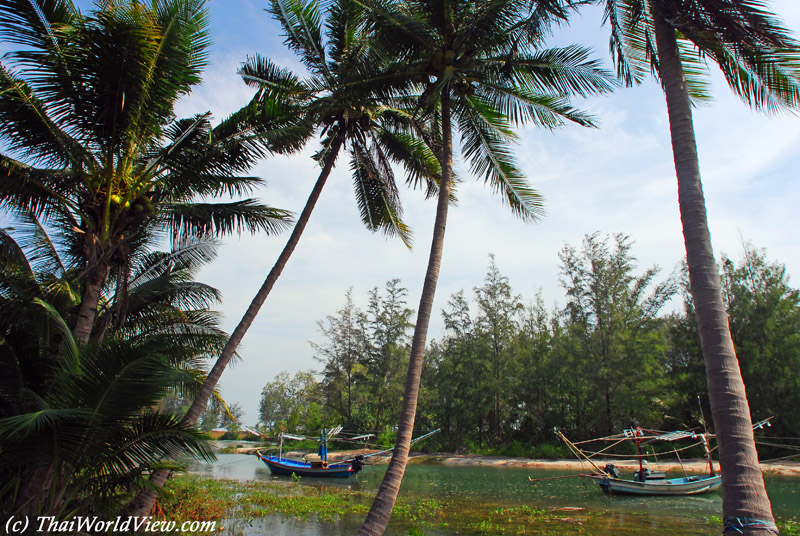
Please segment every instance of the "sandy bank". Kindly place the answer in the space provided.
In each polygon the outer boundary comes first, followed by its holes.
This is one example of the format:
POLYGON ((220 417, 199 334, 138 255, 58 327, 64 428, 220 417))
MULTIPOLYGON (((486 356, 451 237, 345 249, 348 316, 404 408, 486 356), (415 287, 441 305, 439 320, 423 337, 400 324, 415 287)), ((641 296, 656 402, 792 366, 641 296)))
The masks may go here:
MULTIPOLYGON (((573 470, 583 472, 594 472, 595 470, 589 462, 576 460, 549 460, 487 456, 442 454, 428 455, 418 454, 412 456, 410 463, 440 463, 448 465, 474 465, 523 467, 543 469, 556 469, 573 470)), ((668 459, 657 462, 650 461, 646 467, 654 470, 671 471, 684 471, 692 473, 702 473, 708 470, 707 460, 697 459, 683 460, 682 464, 677 460, 668 459)), ((800 462, 783 462, 777 463, 762 463, 762 471, 775 474, 800 477, 800 462)), ((595 464, 600 467, 612 462, 624 472, 638 470, 638 461, 634 458, 629 459, 595 460, 595 464)), ((715 470, 719 465, 715 463, 715 470)))
MULTIPOLYGON (((560 469, 588 473, 596 471, 590 463, 576 460, 551 460, 473 455, 459 455, 448 453, 427 454, 412 452, 408 463, 421 463, 472 466, 522 467, 536 469, 560 469)), ((700 459, 683 460, 682 464, 676 460, 665 459, 658 462, 648 462, 648 468, 655 470, 695 473, 703 473, 707 471, 707 461, 700 459)), ((800 477, 800 462, 783 461, 779 462, 762 463, 762 471, 771 474, 800 477)), ((624 472, 631 472, 638 468, 638 460, 632 459, 599 460, 594 463, 601 467, 608 462, 613 463, 624 472)), ((329 453, 330 460, 343 459, 358 454, 369 454, 377 451, 361 450, 357 451, 340 451, 329 453)), ((373 464, 388 463, 389 456, 369 457, 369 463, 373 464)), ((256 449, 250 448, 233 449, 233 453, 246 454, 255 454, 256 449)), ((300 459, 304 453, 292 451, 283 453, 290 457, 300 459)))

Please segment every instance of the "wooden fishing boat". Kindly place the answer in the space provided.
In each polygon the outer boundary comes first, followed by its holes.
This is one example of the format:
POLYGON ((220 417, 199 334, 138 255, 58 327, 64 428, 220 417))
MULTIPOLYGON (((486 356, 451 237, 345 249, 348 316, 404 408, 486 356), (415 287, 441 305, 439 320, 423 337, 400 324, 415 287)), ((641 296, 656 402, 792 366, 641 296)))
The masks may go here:
MULTIPOLYGON (((572 443, 562 433, 557 431, 558 435, 578 457, 588 462, 595 468, 596 472, 579 476, 596 481, 604 493, 613 494, 660 496, 693 495, 714 492, 721 487, 721 476, 715 469, 710 447, 708 434, 688 431, 663 432, 634 428, 626 430, 621 434, 586 442, 572 443), (708 464, 708 475, 690 476, 685 473, 682 478, 667 478, 662 471, 652 471, 645 467, 647 455, 646 445, 656 442, 670 442, 692 438, 696 442, 684 449, 703 444, 708 464), (623 478, 615 464, 607 463, 602 469, 592 460, 593 456, 601 453, 605 456, 609 456, 608 448, 602 449, 598 452, 588 453, 578 446, 594 441, 611 441, 614 445, 627 441, 634 441, 637 447, 638 469, 630 480, 623 478)), ((769 418, 754 425, 754 430, 769 425, 769 418)), ((683 467, 677 448, 673 447, 673 451, 683 467)))
MULTIPOLYGON (((356 476, 364 467, 366 458, 382 455, 392 451, 394 447, 378 452, 365 455, 359 454, 347 459, 329 463, 327 445, 329 441, 359 442, 374 436, 371 434, 352 435, 341 437, 335 437, 342 432, 342 427, 338 426, 328 432, 324 429, 320 432, 318 455, 314 456, 307 456, 302 460, 296 460, 284 457, 282 451, 284 439, 297 440, 317 440, 314 438, 283 433, 279 434, 279 451, 277 455, 265 453, 259 450, 255 453, 259 459, 267 465, 273 475, 308 477, 347 478, 356 476)), ((413 440, 412 444, 422 440, 438 432, 438 429, 413 440)))
POLYGON ((257 455, 268 467, 272 474, 289 476, 294 475, 302 477, 321 477, 348 478, 356 475, 363 467, 363 456, 360 455, 355 457, 350 461, 346 461, 338 463, 329 463, 326 461, 300 461, 273 455, 264 454, 259 451, 257 455))
POLYGON ((279 455, 267 454, 261 451, 256 451, 257 457, 268 466, 272 474, 277 475, 307 477, 319 477, 348 478, 356 475, 364 467, 364 455, 357 455, 349 459, 332 463, 328 463, 327 448, 328 441, 336 440, 353 442, 357 442, 372 437, 373 433, 339 438, 334 437, 342 432, 342 427, 338 426, 328 431, 324 429, 320 432, 318 455, 302 460, 296 460, 283 457, 282 452, 284 439, 303 441, 308 440, 315 440, 315 438, 282 433, 279 436, 279 455))
POLYGON ((716 491, 721 486, 721 478, 719 474, 712 476, 690 476, 679 478, 646 480, 642 481, 617 478, 605 474, 580 475, 595 480, 604 492, 610 494, 649 495, 694 495, 716 491))
POLYGON ((599 485, 603 492, 610 494, 664 496, 673 495, 693 495, 712 492, 721 486, 721 476, 715 471, 706 435, 687 432, 656 433, 638 428, 623 431, 622 435, 612 436, 601 441, 613 441, 617 444, 627 440, 634 441, 637 446, 639 468, 630 479, 622 478, 619 470, 614 464, 608 463, 602 468, 596 465, 588 454, 560 434, 561 437, 579 457, 589 462, 598 472, 579 475, 592 480, 599 485), (663 471, 652 471, 644 466, 646 454, 644 445, 657 441, 674 441, 687 438, 699 439, 705 447, 709 464, 709 474, 705 476, 690 476, 685 474, 680 478, 667 478, 663 471))

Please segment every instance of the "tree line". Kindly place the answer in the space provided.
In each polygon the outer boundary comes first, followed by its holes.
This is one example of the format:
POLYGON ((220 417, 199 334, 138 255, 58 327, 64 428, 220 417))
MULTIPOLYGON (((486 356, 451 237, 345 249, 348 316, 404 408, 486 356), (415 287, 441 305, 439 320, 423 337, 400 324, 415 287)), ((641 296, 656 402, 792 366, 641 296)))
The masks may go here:
MULTIPOLYGON (((633 426, 666 430, 704 428, 703 415, 709 416, 706 378, 685 267, 664 277, 657 267, 639 268, 629 235, 607 236, 587 235, 580 246, 565 245, 559 254, 564 305, 547 308, 540 294, 518 295, 491 255, 484 281, 469 294, 462 290, 452 294, 441 312, 445 331, 426 348, 418 421, 420 428, 441 428, 441 434, 429 440, 434 448, 533 456, 564 454, 553 432, 556 427, 576 441, 608 435, 633 426)), ((259 424, 269 430, 296 430, 308 433, 340 423, 350 430, 373 431, 380 437, 391 437, 402 392, 403 375, 408 359, 412 312, 405 301, 406 291, 396 278, 369 292, 367 310, 359 309, 349 289, 341 308, 319 322, 320 342, 312 344, 319 370, 280 374, 263 388, 259 424)), ((800 401, 800 380, 794 372, 800 365, 800 292, 791 286, 784 265, 768 259, 766 252, 746 242, 740 259, 722 258, 719 267, 730 324, 755 420, 774 416, 769 436, 800 437, 800 421, 793 409, 800 401)))

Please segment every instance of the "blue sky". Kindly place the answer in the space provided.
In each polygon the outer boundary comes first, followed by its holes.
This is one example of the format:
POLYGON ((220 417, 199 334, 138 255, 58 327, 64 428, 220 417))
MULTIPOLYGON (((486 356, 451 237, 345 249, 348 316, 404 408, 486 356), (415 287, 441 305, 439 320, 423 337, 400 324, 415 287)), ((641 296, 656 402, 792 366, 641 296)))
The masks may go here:
MULTIPOLYGON (((549 309, 564 302, 560 285, 558 253, 565 243, 578 245, 586 233, 625 233, 631 235, 641 270, 657 264, 666 276, 684 256, 677 201, 677 194, 663 94, 652 80, 640 87, 621 89, 612 95, 576 103, 598 118, 600 129, 567 126, 554 132, 531 128, 521 129, 517 155, 531 182, 545 197, 547 216, 539 223, 525 224, 515 219, 486 185, 469 177, 466 166, 460 166, 459 204, 451 212, 430 337, 440 337, 442 324, 439 313, 452 293, 464 288, 467 293, 482 283, 490 252, 517 292, 530 299, 539 288, 549 309)), ((435 205, 416 191, 404 190, 405 218, 415 231, 415 249, 409 252, 400 242, 369 233, 360 225, 347 166, 341 163, 330 179, 300 245, 240 348, 241 362, 223 374, 220 389, 228 403, 238 402, 246 412, 245 423, 255 424, 260 390, 278 372, 319 368, 308 340, 319 340, 316 322, 340 308, 349 287, 362 307, 369 289, 397 276, 409 290, 409 305, 417 308, 430 242, 435 205)), ((743 239, 767 250, 769 258, 785 263, 790 274, 800 274, 800 252, 796 235, 800 225, 800 190, 796 187, 800 168, 800 118, 793 116, 768 117, 751 111, 728 90, 720 76, 714 74, 714 102, 695 111, 694 118, 713 244, 717 255, 724 253, 738 259, 743 239)), ((179 116, 210 110, 218 120, 245 104, 252 93, 235 74, 238 66, 248 55, 263 54, 284 66, 301 69, 295 57, 282 46, 279 27, 263 9, 267 3, 244 0, 210 0, 213 45, 204 83, 179 105, 179 116)), ((218 260, 201 274, 201 279, 222 290, 225 328, 232 331, 281 249, 286 237, 242 236, 226 240, 218 260)), ((316 147, 312 144, 299 155, 266 159, 253 172, 267 179, 270 186, 258 194, 266 203, 299 213, 319 171, 309 157, 316 147)), ((591 47, 607 65, 607 29, 601 28, 601 11, 592 9, 574 18, 572 27, 558 30, 550 46, 580 43, 591 47)), ((800 31, 800 4, 795 0, 776 0, 771 4, 790 29, 800 31)))

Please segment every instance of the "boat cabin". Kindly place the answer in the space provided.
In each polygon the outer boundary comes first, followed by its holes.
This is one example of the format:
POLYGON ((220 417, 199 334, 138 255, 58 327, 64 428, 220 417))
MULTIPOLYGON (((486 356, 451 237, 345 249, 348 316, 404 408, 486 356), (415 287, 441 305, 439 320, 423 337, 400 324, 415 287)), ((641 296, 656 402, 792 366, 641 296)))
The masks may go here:
POLYGON ((309 454, 304 457, 304 461, 308 462, 312 469, 328 469, 328 461, 325 459, 323 459, 318 455, 309 454))

